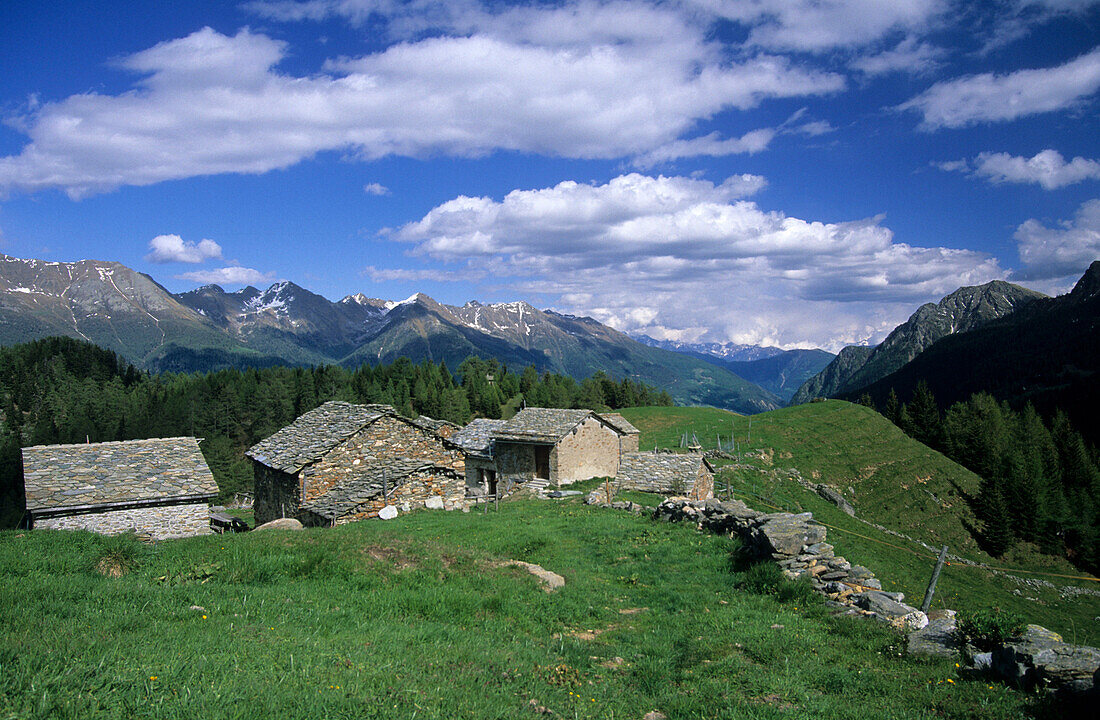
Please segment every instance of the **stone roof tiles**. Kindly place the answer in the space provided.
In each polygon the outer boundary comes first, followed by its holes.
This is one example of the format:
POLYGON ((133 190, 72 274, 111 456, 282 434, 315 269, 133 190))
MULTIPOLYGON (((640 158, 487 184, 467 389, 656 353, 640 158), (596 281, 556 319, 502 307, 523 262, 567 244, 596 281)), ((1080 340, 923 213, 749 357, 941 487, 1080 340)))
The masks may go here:
POLYGON ((680 454, 644 452, 623 454, 616 480, 625 488, 648 486, 675 487, 679 482, 691 487, 702 466, 713 472, 713 468, 703 455, 698 453, 680 454))
POLYGON ((457 444, 467 453, 486 457, 490 456, 491 434, 506 424, 505 420, 478 418, 473 420, 464 428, 450 437, 451 441, 457 444))
POLYGON ((123 504, 128 505, 159 502, 179 498, 209 498, 217 494, 218 487, 198 445, 198 439, 191 437, 166 438, 84 444, 37 446, 22 449, 27 510, 33 513, 66 508, 73 509, 123 504))
POLYGON ((625 435, 640 434, 640 430, 627 421, 625 417, 618 413, 600 413, 600 416, 616 429, 619 433, 625 435))
POLYGON ((597 416, 591 410, 577 409, 529 408, 522 409, 512 418, 490 433, 493 440, 528 442, 543 442, 556 443, 589 416, 597 416))
POLYGON ((340 517, 364 503, 375 499, 383 494, 384 482, 390 491, 402 485, 416 472, 424 471, 447 475, 456 479, 464 477, 452 468, 421 459, 401 458, 381 464, 373 464, 341 480, 339 484, 324 494, 302 505, 300 509, 308 511, 330 520, 340 517))
POLYGON ((317 460, 334 447, 371 423, 386 415, 397 415, 396 410, 388 405, 360 405, 339 401, 330 401, 302 415, 292 423, 250 448, 245 454, 264 465, 293 475, 317 460))

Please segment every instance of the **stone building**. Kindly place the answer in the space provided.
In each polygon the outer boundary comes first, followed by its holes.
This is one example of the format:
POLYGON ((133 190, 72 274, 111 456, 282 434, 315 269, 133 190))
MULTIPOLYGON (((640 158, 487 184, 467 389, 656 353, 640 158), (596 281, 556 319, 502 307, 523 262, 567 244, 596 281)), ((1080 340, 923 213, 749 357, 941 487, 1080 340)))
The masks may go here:
POLYGON ((627 453, 639 451, 640 434, 640 430, 634 426, 619 413, 600 413, 601 417, 612 425, 620 433, 620 455, 627 453))
POLYGON ((378 509, 368 508, 361 512, 348 509, 346 499, 363 496, 364 488, 379 480, 391 487, 403 486, 401 503, 424 503, 433 497, 450 498, 464 495, 465 464, 461 448, 435 431, 428 419, 410 420, 399 415, 393 407, 382 405, 359 405, 333 400, 305 414, 248 450, 246 454, 253 460, 255 484, 254 514, 258 525, 282 517, 302 518, 303 513, 311 513, 310 521, 327 524, 316 518, 332 519, 353 515, 358 519, 378 515, 378 509), (409 471, 409 466, 416 463, 449 468, 455 477, 438 474, 426 483, 427 476, 409 471), (331 504, 319 503, 322 496, 335 491, 331 504), (444 477, 450 485, 443 487, 444 477))
POLYGON ((549 485, 559 486, 594 477, 615 477, 619 468, 620 433, 613 425, 593 411, 581 409, 525 408, 490 432, 492 457, 496 468, 498 482, 503 481, 507 487, 531 480, 545 480, 549 485))
POLYGON ((359 474, 354 479, 342 482, 328 491, 302 504, 299 513, 299 519, 306 526, 333 526, 375 517, 388 505, 396 507, 422 505, 439 509, 459 507, 465 498, 464 476, 452 467, 422 461, 405 459, 392 461, 359 474))
POLYGON ((470 488, 478 488, 485 494, 491 496, 497 493, 497 469, 493 456, 491 433, 505 424, 504 420, 479 418, 471 421, 468 425, 451 436, 451 440, 460 446, 465 454, 465 465, 466 485, 470 488))
POLYGON ((714 485, 714 469, 706 458, 700 453, 680 454, 644 452, 623 454, 615 486, 621 489, 688 497, 692 500, 703 500, 713 497, 714 485))
POLYGON ((218 487, 198 445, 198 440, 192 436, 128 441, 27 447, 22 450, 26 503, 29 527, 41 529, 81 529, 104 534, 115 534, 130 531, 155 539, 165 539, 211 533, 209 503, 218 493, 218 487))

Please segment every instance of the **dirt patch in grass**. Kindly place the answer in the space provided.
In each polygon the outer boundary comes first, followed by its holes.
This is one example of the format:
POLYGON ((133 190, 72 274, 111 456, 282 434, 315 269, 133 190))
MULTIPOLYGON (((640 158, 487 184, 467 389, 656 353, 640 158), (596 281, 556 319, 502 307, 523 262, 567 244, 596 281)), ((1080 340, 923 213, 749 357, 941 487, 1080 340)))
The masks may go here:
POLYGON ((375 561, 392 564, 395 569, 400 570, 411 569, 417 566, 416 560, 397 547, 386 547, 378 545, 370 545, 363 549, 361 552, 375 561))
POLYGON ((113 578, 119 578, 126 574, 129 570, 128 563, 124 560, 120 558, 108 555, 99 559, 95 566, 96 571, 103 576, 113 578))

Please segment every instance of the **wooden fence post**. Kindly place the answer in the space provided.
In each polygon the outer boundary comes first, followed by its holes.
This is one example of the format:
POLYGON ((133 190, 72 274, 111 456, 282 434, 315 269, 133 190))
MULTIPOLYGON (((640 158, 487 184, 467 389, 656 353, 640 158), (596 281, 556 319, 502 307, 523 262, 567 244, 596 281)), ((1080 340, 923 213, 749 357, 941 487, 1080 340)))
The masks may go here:
POLYGON ((948 546, 944 545, 942 548, 934 568, 934 570, 921 607, 922 612, 927 613, 930 607, 934 593, 936 584, 942 569, 947 554, 948 546))

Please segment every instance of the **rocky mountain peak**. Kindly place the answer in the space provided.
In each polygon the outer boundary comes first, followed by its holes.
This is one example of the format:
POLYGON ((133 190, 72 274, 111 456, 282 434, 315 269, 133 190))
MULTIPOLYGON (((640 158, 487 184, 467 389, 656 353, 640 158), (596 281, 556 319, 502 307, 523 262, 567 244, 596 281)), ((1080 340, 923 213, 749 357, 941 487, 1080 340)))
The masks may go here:
POLYGON ((1100 259, 1091 263, 1089 267, 1081 278, 1076 284, 1070 294, 1070 296, 1079 302, 1092 298, 1100 293, 1100 259))

